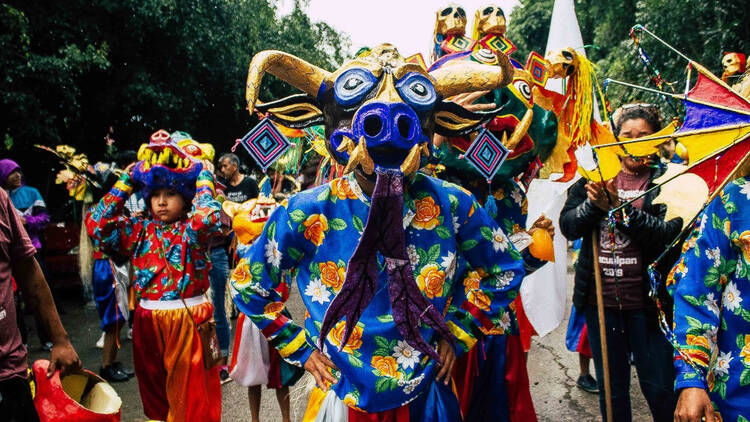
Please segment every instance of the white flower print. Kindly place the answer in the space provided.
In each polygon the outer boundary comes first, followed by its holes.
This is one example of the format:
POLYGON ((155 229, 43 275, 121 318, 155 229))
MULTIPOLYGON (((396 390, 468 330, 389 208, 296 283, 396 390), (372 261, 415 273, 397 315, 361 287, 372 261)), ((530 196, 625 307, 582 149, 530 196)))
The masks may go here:
POLYGON ((510 328, 511 324, 510 316, 509 312, 505 312, 502 317, 499 324, 500 328, 501 328, 505 331, 506 331, 510 328))
POLYGON ((741 185, 741 193, 746 195, 747 199, 750 200, 750 182, 747 182, 747 181, 741 185))
POLYGON ((708 215, 704 213, 701 219, 700 225, 699 228, 699 233, 703 234, 708 219, 708 215))
POLYGON ((517 204, 521 205, 522 203, 523 197, 520 190, 521 189, 515 188, 510 195, 514 202, 517 204))
POLYGON ((393 349, 392 357, 396 359, 398 364, 400 365, 405 369, 412 369, 419 361, 420 352, 416 350, 405 341, 401 340, 398 340, 397 345, 393 349))
POLYGON ((458 216, 453 216, 453 222, 454 232, 458 233, 460 226, 458 216))
POLYGON ((713 261, 713 265, 716 269, 717 268, 719 267, 721 262, 720 260, 721 256, 721 252, 719 247, 717 246, 718 247, 706 249, 705 254, 708 259, 713 261))
POLYGON ((402 387, 405 394, 411 394, 415 389, 422 381, 426 375, 422 374, 417 377, 413 379, 405 381, 401 379, 398 380, 398 385, 402 387))
POLYGON ((418 266, 419 260, 419 256, 418 254, 415 246, 410 244, 407 248, 407 252, 412 268, 416 268, 418 266))
POLYGON ((726 353, 724 352, 720 352, 714 368, 713 370, 715 375, 720 376, 728 375, 729 367, 730 363, 733 359, 730 352, 726 353))
POLYGON ((270 239, 265 246, 265 256, 268 263, 272 264, 275 268, 279 268, 282 257, 282 253, 278 248, 278 244, 276 240, 270 239))
POLYGON ((729 282, 726 287, 723 293, 722 300, 722 304, 728 311, 734 312, 737 308, 741 306, 740 304, 743 300, 740 296, 740 292, 734 282, 729 282))
POLYGON ((502 229, 498 227, 492 230, 492 241, 493 247, 495 251, 505 251, 509 244, 508 240, 502 229))
POLYGON ((456 261, 454 252, 449 252, 447 256, 441 258, 441 265, 445 270, 446 278, 448 279, 452 278, 455 273, 456 267, 456 261))
POLYGON ((320 278, 317 278, 310 281, 305 290, 304 294, 311 297, 313 302, 317 302, 321 304, 326 303, 330 301, 331 292, 327 288, 322 282, 320 278))
POLYGON ((719 307, 717 303, 717 301, 714 297, 714 293, 713 292, 706 294, 706 299, 704 300, 703 305, 716 315, 718 316, 719 314, 719 307))
POLYGON ((509 270, 496 275, 496 279, 495 288, 501 289, 508 286, 512 281, 515 276, 514 272, 509 270))

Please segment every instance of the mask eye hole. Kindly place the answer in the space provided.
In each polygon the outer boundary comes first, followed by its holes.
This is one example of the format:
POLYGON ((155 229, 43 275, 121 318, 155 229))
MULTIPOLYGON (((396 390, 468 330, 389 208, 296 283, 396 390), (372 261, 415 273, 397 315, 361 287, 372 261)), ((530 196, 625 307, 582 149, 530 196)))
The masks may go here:
POLYGON ((447 7, 441 11, 440 16, 445 17, 449 15, 453 12, 453 7, 447 7))
POLYGON ((487 16, 491 14, 493 12, 494 8, 492 7, 488 7, 484 9, 482 13, 483 16, 487 16))
POLYGON ((464 9, 459 7, 457 10, 459 17, 464 18, 466 17, 466 13, 465 13, 464 9))
POLYGON ((359 103, 372 89, 376 85, 377 80, 373 74, 363 68, 352 68, 342 73, 336 80, 334 84, 334 95, 337 102, 343 106, 350 106, 359 103))
POLYGON ((520 80, 515 82, 514 81, 513 85, 516 89, 527 101, 531 101, 532 97, 532 92, 531 88, 527 82, 522 80, 520 80))
POLYGON ((430 80, 423 75, 416 73, 409 73, 396 83, 396 88, 404 101, 418 111, 424 111, 429 110, 433 107, 437 97, 435 90, 430 80))
POLYGON ((503 13, 502 9, 498 8, 497 11, 496 16, 500 17, 504 17, 504 13, 503 13))

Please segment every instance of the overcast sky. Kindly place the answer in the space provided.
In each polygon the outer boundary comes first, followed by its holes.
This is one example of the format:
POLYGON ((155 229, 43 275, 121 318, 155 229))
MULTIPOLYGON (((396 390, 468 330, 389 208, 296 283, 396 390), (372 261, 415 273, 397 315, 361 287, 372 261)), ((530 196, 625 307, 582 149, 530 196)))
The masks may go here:
MULTIPOLYGON (((324 21, 336 29, 348 34, 352 41, 352 53, 363 46, 373 46, 385 42, 394 44, 403 56, 408 56, 420 51, 428 62, 436 11, 449 4, 449 1, 389 0, 350 0, 346 1, 322 0, 310 0, 307 11, 312 21, 324 21)), ((498 5, 503 9, 507 19, 513 7, 519 4, 519 0, 505 0, 493 2, 486 0, 464 0, 454 2, 465 8, 467 15, 467 32, 470 36, 475 11, 490 4, 498 5)), ((294 0, 278 0, 279 11, 284 15, 293 9, 294 0)))

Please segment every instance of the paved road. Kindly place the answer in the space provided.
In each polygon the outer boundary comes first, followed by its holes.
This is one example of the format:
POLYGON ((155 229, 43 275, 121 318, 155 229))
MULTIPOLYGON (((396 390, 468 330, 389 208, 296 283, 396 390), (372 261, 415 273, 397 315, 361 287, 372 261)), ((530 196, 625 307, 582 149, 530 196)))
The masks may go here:
MULTIPOLYGON (((534 338, 528 358, 528 368, 534 405, 540 421, 574 421, 579 422, 600 420, 598 410, 598 401, 596 396, 578 389, 575 384, 578 374, 578 359, 576 354, 567 351, 564 344, 567 316, 559 328, 543 338, 534 338)), ((100 362, 100 350, 93 347, 100 334, 98 315, 94 309, 86 308, 79 303, 62 300, 63 322, 86 368, 97 370, 100 362)), ((223 421, 250 421, 246 390, 232 381, 222 387, 223 421)), ((122 421, 145 421, 140 404, 137 383, 134 379, 124 383, 113 385, 123 400, 122 421)), ((291 390, 293 421, 300 421, 308 399, 305 386, 311 383, 311 377, 306 376, 291 390)), ((637 376, 633 370, 632 384, 633 420, 647 421, 651 418, 637 383, 637 376)), ((264 389, 261 409, 262 421, 280 421, 280 415, 274 393, 264 389)), ((294 317, 301 315, 303 308, 297 292, 293 291, 288 305, 294 317)), ((120 360, 132 366, 132 342, 123 339, 120 360)), ((34 350, 31 354, 31 359, 48 358, 47 354, 34 350)), ((40 344, 31 332, 31 349, 37 350, 40 344)), ((27 326, 33 331, 33 320, 27 315, 27 326)))

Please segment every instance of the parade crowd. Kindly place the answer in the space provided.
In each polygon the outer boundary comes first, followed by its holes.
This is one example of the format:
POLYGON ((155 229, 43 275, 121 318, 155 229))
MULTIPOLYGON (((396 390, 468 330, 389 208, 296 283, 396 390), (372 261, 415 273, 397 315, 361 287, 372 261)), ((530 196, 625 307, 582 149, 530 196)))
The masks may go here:
MULTIPOLYGON (((674 136, 659 135, 676 127, 663 119, 657 104, 622 104, 606 122, 596 122, 592 86, 575 82, 592 77, 592 64, 572 49, 563 50, 548 62, 551 74, 570 79, 569 97, 547 93, 533 79, 533 59, 524 66, 491 48, 504 39, 505 21, 499 6, 478 11, 474 40, 450 29, 467 16, 461 7, 450 5, 437 14, 435 60, 430 69, 404 59, 390 43, 360 50, 356 58, 330 73, 285 52, 263 51, 250 64, 246 95, 249 111, 261 114, 260 123, 234 146, 242 145, 261 168, 250 170, 234 152, 221 153, 183 131, 156 130, 138 151, 120 151, 112 162, 78 165, 71 147, 48 148, 66 166, 69 193, 81 207, 79 257, 84 291, 89 291, 100 317, 101 362, 97 371, 84 371, 58 314, 44 259, 41 235, 51 219, 41 192, 25 183, 24 168, 7 157, 0 164, 0 419, 13 421, 60 420, 119 420, 119 406, 91 414, 91 407, 120 400, 107 384, 137 381, 143 413, 151 421, 220 421, 222 413, 222 383, 233 382, 247 388, 250 420, 259 422, 262 385, 274 389, 284 422, 291 421, 289 389, 307 374, 310 384, 304 422, 537 421, 526 361, 536 331, 520 288, 525 279, 556 259, 553 242, 563 236, 575 256, 572 301, 565 346, 580 357, 579 388, 598 396, 602 421, 631 421, 631 367, 654 421, 748 421, 750 415, 750 301, 743 296, 750 286, 750 160, 738 160, 725 182, 693 221, 670 212, 671 202, 659 196, 672 165, 688 160, 674 136), (528 198, 553 152, 569 160, 558 167, 569 185, 560 214, 529 219, 528 198), (653 137, 659 144, 618 149, 606 178, 604 158, 592 170, 573 151, 605 133, 614 144, 653 137), (263 72, 270 73, 308 94, 256 104, 263 72), (24 314, 33 314, 40 347, 50 352, 49 361, 27 363, 28 334, 24 314), (122 335, 132 338, 133 363, 117 360, 122 335), (294 319, 285 303, 297 293, 306 311, 294 319), (460 44, 490 46, 453 54, 460 44)), ((748 101, 734 93, 731 100, 750 110, 748 101)))

